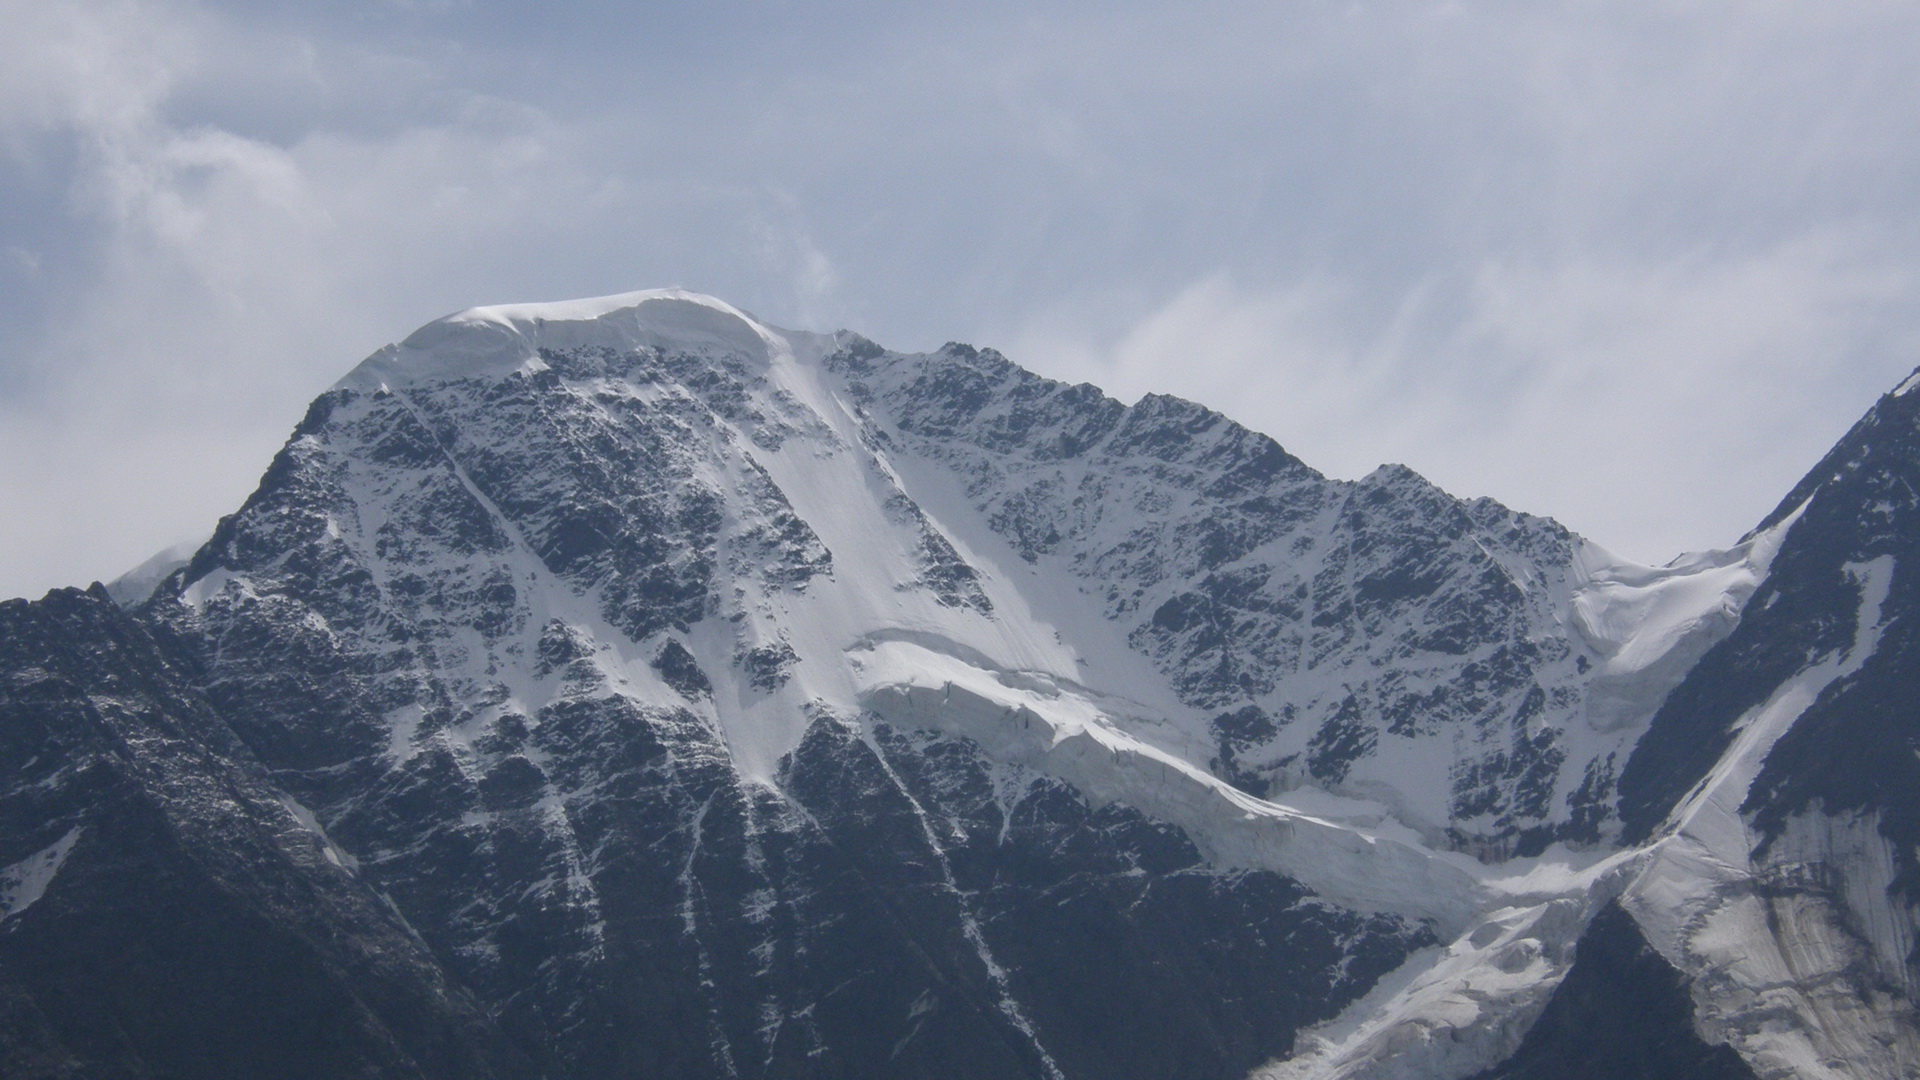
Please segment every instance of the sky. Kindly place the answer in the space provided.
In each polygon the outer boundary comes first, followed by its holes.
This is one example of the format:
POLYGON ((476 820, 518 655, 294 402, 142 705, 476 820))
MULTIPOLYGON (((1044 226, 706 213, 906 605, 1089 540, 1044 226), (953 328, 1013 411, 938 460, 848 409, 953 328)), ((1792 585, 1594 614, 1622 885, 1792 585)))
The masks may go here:
POLYGON ((785 0, 520 4, 482 0, 0 0, 0 476, 0 597, 114 577, 160 548, 202 537, 245 498, 309 401, 370 352, 438 316, 470 306, 678 286, 714 294, 780 327, 853 330, 902 351, 966 340, 1055 378, 1096 383, 1123 400, 1163 391, 1216 407, 1338 478, 1404 462, 1451 492, 1550 516, 1627 557, 1650 563, 1739 540, 1872 402, 1920 362, 1920 5, 1886 2, 1215 3, 785 0))

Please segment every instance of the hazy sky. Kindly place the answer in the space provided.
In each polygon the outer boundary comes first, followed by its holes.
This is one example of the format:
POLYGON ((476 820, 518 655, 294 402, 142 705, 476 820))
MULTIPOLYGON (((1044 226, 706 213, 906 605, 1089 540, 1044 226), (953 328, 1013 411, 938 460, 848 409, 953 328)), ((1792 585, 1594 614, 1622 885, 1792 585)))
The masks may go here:
POLYGON ((1648 562, 1738 539, 1861 413, 1920 359, 1920 7, 1909 3, 1129 3, 593 2, 550 5, 454 0, 218 3, 0 0, 0 596, 114 576, 160 547, 202 534, 243 499, 309 400, 373 349, 446 312, 480 303, 567 298, 673 284, 716 294, 780 326, 857 330, 895 349, 969 340, 1052 376, 1097 382, 1122 399, 1170 391, 1225 410, 1336 477, 1401 460, 1460 496, 1494 495, 1648 562))

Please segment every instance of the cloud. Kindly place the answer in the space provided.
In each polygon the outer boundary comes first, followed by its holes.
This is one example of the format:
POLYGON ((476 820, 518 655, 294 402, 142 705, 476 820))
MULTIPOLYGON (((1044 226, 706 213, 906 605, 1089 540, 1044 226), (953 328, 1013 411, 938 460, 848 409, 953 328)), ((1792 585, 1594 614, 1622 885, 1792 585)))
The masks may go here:
POLYGON ((1080 332, 1031 331, 1015 348, 1063 377, 1093 381, 1128 399, 1150 391, 1175 393, 1214 405, 1255 429, 1277 433, 1292 452, 1334 475, 1354 478, 1385 462, 1405 462, 1462 496, 1492 495, 1518 508, 1551 515, 1591 533, 1590 521, 1613 527, 1596 538, 1634 557, 1660 563, 1678 552, 1731 543, 1761 518, 1858 415, 1853 387, 1882 373, 1885 355, 1914 356, 1918 334, 1900 319, 1913 293, 1913 273, 1857 236, 1816 234, 1736 261, 1691 254, 1663 262, 1484 263, 1468 275, 1464 313, 1447 311, 1438 285, 1410 289, 1394 317, 1378 322, 1345 319, 1351 290, 1321 281, 1255 290, 1218 275, 1198 281, 1148 312, 1109 345, 1088 349, 1080 332))
POLYGON ((135 2, 87 4, 56 3, 21 5, 9 12, 10 32, 0 44, 0 121, 8 127, 81 127, 101 137, 143 125, 180 76, 196 60, 196 28, 179 24, 192 18, 192 11, 171 12, 166 19, 153 18, 154 8, 135 2))
POLYGON ((109 576, 236 506, 306 401, 366 353, 440 313, 473 304, 676 284, 715 292, 774 321, 822 330, 845 325, 898 348, 972 339, 1052 374, 1095 380, 1126 396, 1159 388, 1222 406, 1336 475, 1399 458, 1461 494, 1492 494, 1649 559, 1736 536, 1877 393, 1911 366, 1920 230, 1916 14, 1903 5, 1298 4, 1258 9, 1237 5, 566 5, 539 12, 481 3, 298 7, 52 0, 14 12, 0 51, 0 498, 0 593, 109 576))

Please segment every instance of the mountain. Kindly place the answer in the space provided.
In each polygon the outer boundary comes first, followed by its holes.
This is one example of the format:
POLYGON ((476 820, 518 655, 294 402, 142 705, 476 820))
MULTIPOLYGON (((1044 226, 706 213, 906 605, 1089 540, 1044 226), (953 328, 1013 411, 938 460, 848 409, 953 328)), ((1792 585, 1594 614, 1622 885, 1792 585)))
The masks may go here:
POLYGON ((991 1077, 1920 1076, 1913 1003, 1920 796, 1909 652, 1920 395, 1888 394, 1758 529, 1731 548, 1638 567, 1544 519, 1446 494, 1400 465, 1340 482, 1203 406, 1155 395, 1129 406, 966 345, 901 355, 854 335, 778 331, 708 296, 665 290, 567 303, 470 309, 380 351, 316 400, 251 497, 180 567, 98 588, 0 604, 0 1059, 8 1076, 991 1077))

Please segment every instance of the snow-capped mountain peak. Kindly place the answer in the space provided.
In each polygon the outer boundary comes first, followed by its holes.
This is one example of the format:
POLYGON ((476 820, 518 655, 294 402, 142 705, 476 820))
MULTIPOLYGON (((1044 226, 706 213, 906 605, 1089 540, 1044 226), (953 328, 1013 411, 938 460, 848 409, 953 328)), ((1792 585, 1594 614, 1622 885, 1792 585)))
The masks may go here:
MULTIPOLYGON (((414 965, 358 1000, 412 1002, 423 1031, 473 1049, 420 1068, 431 1075, 824 1075, 1441 1077, 1542 1075, 1529 1064, 1620 1052, 1584 1045, 1559 988, 1587 1003, 1615 982, 1666 1010, 1650 1017, 1622 998, 1605 1014, 1699 1076, 1738 1077, 1854 1055, 1880 1075, 1912 1073, 1913 835, 1894 720, 1863 728, 1881 784, 1824 769, 1849 699, 1897 713, 1908 601, 1902 566, 1915 407, 1892 394, 1764 527, 1731 548, 1638 567, 1546 519, 1445 493, 1403 465, 1337 481, 1203 405, 1153 394, 1132 405, 1034 375, 988 348, 897 354, 856 335, 782 331, 709 296, 656 289, 582 301, 469 308, 375 353, 315 402, 248 502, 127 614, 90 593, 0 611, 24 709, 68 709, 0 790, 0 821, 46 820, 0 838, 0 863, 43 887, 17 925, 64 917, 61 897, 109 859, 164 859, 166 850, 118 831, 42 760, 94 760, 107 791, 138 791, 176 834, 213 835, 239 814, 260 829, 224 840, 273 891, 329 897, 295 938, 345 943, 328 970, 361 971, 358 945, 414 965), (1811 990, 1768 984, 1770 965, 1807 963, 1811 990), (125 772, 129 745, 169 747, 149 772, 125 772), (445 1034, 480 1026, 506 1049, 445 1034)), ((0 1009, 9 975, 0 919, 0 1009)))
POLYGON ((791 356, 796 345, 817 347, 818 336, 775 331, 718 298, 679 289, 653 289, 579 300, 482 306, 466 309, 426 324, 398 344, 378 351, 342 379, 337 386, 364 389, 508 373, 537 360, 542 349, 569 350, 603 348, 623 352, 639 349, 710 352, 765 362, 778 352, 791 356))

